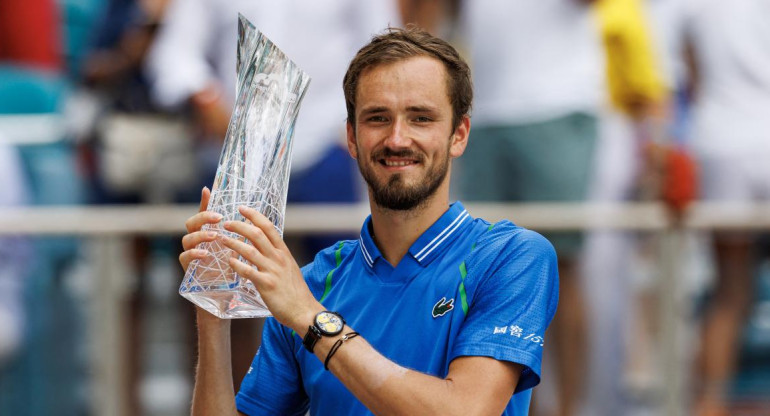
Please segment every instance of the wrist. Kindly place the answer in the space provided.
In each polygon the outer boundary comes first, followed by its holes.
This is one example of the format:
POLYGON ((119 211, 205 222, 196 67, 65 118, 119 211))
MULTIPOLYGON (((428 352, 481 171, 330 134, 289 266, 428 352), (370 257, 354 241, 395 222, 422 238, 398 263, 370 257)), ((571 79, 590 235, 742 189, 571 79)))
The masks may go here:
POLYGON ((315 315, 312 323, 308 326, 302 339, 303 345, 308 352, 314 352, 316 344, 323 340, 337 337, 345 327, 345 320, 339 313, 326 310, 315 315))
POLYGON ((230 319, 222 319, 214 315, 199 307, 196 307, 196 321, 199 328, 229 328, 230 324, 230 319))
POLYGON ((321 304, 316 302, 316 303, 303 310, 303 311, 295 315, 292 322, 289 326, 301 337, 305 336, 310 326, 313 326, 316 315, 327 309, 321 304))

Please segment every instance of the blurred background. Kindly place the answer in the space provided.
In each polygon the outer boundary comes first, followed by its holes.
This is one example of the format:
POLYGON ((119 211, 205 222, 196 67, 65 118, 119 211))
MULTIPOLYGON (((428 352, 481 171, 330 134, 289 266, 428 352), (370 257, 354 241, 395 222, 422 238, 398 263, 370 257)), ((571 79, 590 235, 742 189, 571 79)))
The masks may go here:
MULTIPOLYGON (((550 330, 543 383, 535 389, 533 415, 770 415, 770 154, 770 3, 765 0, 540 0, 340 0, 333 2, 297 0, 0 0, 0 415, 187 415, 194 377, 195 335, 193 306, 176 294, 183 272, 177 263, 184 220, 196 211, 202 186, 211 186, 234 101, 237 13, 242 13, 313 78, 297 123, 285 237, 302 265, 317 251, 342 238, 355 238, 366 213, 365 188, 345 148, 342 76, 356 50, 384 28, 414 23, 453 43, 473 66, 475 95, 469 151, 457 161, 453 197, 467 202, 472 214, 492 220, 506 218, 544 233, 558 250, 561 281, 559 312, 550 330), (329 221, 317 228, 320 210, 329 221)), ((258 345, 261 320, 237 320, 233 327, 234 379, 237 387, 258 345)))

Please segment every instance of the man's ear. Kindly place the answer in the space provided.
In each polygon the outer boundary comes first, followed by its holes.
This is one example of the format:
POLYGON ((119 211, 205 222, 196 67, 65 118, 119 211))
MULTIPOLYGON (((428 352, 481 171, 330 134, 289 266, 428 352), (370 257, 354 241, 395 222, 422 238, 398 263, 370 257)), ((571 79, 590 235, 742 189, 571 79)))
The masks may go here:
POLYGON ((355 129, 351 122, 348 120, 346 124, 347 145, 349 153, 352 158, 357 159, 357 146, 355 134, 355 129))
POLYGON ((452 135, 450 147, 450 157, 457 158, 463 154, 467 145, 471 124, 470 118, 467 114, 462 117, 461 123, 457 127, 452 135))

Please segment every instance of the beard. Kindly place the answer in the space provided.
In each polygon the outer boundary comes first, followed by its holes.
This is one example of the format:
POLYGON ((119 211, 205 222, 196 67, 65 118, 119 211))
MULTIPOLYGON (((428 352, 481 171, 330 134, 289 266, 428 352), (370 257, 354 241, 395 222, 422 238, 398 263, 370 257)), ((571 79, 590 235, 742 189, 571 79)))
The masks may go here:
POLYGON ((399 173, 394 174, 385 182, 379 181, 372 167, 385 157, 397 157, 412 158, 423 164, 425 156, 408 149, 396 151, 384 148, 372 154, 368 164, 362 163, 362 158, 358 158, 359 169, 369 188, 376 205, 383 208, 398 211, 405 211, 418 208, 426 202, 436 191, 447 176, 449 164, 448 150, 445 158, 438 160, 429 169, 424 176, 411 185, 407 184, 403 174, 399 173))

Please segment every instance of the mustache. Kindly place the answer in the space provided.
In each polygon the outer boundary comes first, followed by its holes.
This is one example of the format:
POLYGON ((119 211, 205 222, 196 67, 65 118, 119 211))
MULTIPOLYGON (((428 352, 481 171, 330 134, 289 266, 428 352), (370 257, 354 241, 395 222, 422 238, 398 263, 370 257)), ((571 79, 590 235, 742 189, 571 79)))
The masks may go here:
POLYGON ((413 159, 419 162, 421 162, 424 158, 422 154, 410 149, 398 149, 396 150, 388 148, 383 148, 376 151, 372 154, 372 160, 379 160, 390 157, 402 158, 406 158, 413 159))

